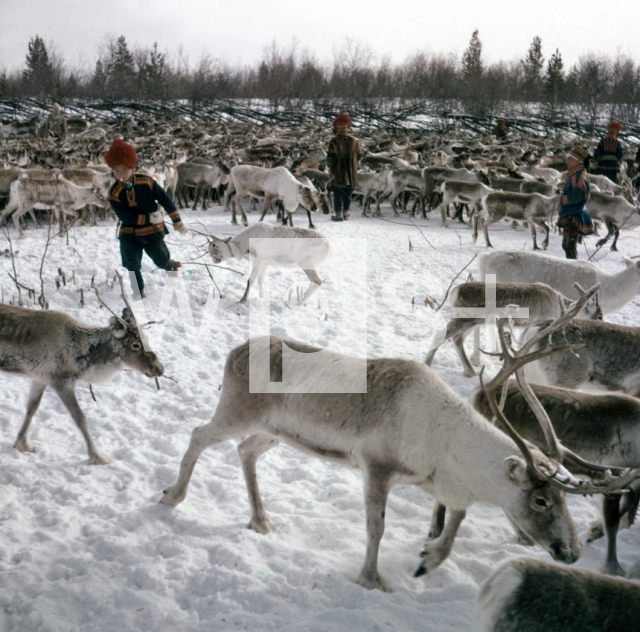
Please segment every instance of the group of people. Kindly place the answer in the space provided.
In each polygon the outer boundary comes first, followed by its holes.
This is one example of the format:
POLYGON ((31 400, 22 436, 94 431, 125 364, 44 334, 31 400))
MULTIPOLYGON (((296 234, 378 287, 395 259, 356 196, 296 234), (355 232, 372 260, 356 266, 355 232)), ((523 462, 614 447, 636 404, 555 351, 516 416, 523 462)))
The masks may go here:
POLYGON ((606 136, 600 142, 592 156, 583 148, 579 146, 574 147, 567 157, 567 178, 562 195, 558 224, 562 231, 562 247, 567 259, 577 259, 577 244, 581 237, 593 234, 595 229, 587 207, 587 203, 590 195, 590 183, 588 174, 591 160, 596 163, 591 173, 605 176, 616 184, 624 149, 618 138, 622 125, 617 121, 611 121, 608 126, 606 136))
MULTIPOLYGON (((134 147, 120 139, 115 139, 105 155, 105 162, 113 171, 116 181, 110 189, 108 200, 120 223, 118 236, 123 267, 132 272, 135 278, 134 295, 144 297, 144 280, 141 273, 142 254, 146 253, 158 268, 174 272, 181 266, 180 262, 172 260, 163 236, 168 233, 158 204, 166 211, 173 223, 174 229, 182 233, 190 232, 181 220, 175 204, 153 178, 135 171, 138 160, 134 147)), ((575 146, 567 156, 567 178, 561 198, 558 225, 562 232, 562 247, 568 259, 577 259, 577 245, 581 237, 594 233, 594 225, 587 208, 590 192, 589 169, 592 158, 596 163, 593 173, 602 174, 616 182, 623 149, 617 137, 622 127, 618 121, 611 121, 605 138, 600 142, 592 157, 582 146, 575 146)), ((358 185, 357 173, 361 150, 359 141, 348 133, 353 123, 347 113, 340 113, 333 122, 334 135, 329 144, 327 154, 327 166, 332 178, 334 209, 332 220, 339 222, 348 220, 352 193, 358 185)), ((506 120, 501 117, 494 132, 498 138, 506 137, 506 120)))

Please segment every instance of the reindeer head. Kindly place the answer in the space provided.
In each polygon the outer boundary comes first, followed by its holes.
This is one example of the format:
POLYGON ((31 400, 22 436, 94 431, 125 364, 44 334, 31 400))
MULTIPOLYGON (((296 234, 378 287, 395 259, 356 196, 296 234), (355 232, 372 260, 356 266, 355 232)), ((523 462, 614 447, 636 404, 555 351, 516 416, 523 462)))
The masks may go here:
POLYGON ((231 236, 225 239, 221 239, 214 236, 208 236, 209 242, 208 251, 214 263, 219 263, 234 257, 233 253, 229 243, 231 240, 231 236))
POLYGON ((311 188, 300 184, 298 198, 301 205, 307 210, 315 213, 318 209, 314 193, 311 188))
POLYGON ((541 471, 552 477, 558 468, 557 463, 546 457, 537 449, 531 447, 531 453, 536 463, 536 470, 531 469, 523 459, 517 456, 508 457, 504 463, 506 475, 515 488, 513 497, 502 505, 509 518, 527 535, 549 552, 553 559, 571 564, 579 559, 582 551, 582 546, 567 507, 563 492, 537 474, 541 471))
POLYGON ((110 318, 110 326, 112 333, 120 348, 120 355, 123 362, 128 366, 150 377, 158 377, 164 373, 164 366, 153 351, 145 351, 145 346, 148 350, 149 345, 144 334, 137 326, 134 315, 129 306, 123 309, 121 318, 114 316, 110 318))

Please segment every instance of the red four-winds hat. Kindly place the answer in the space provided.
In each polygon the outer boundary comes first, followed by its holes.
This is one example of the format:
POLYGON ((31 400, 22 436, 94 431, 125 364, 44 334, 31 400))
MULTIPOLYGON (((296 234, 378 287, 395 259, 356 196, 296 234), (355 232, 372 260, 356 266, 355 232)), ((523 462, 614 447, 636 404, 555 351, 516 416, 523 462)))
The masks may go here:
POLYGON ((342 124, 348 124, 349 129, 352 125, 352 121, 350 117, 347 113, 342 113, 337 116, 333 122, 334 129, 337 125, 342 124))
POLYGON ((114 139, 105 156, 105 161, 107 165, 113 169, 121 165, 124 165, 132 170, 136 167, 138 160, 135 149, 130 145, 121 139, 117 138, 114 139))

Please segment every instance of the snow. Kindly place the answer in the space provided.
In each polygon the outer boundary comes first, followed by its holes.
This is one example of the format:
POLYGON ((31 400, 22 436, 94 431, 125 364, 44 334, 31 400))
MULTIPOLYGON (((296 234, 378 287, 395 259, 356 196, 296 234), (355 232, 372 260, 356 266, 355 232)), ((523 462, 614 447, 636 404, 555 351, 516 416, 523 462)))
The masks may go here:
MULTIPOLYGON (((229 442, 208 448, 198 462, 185 501, 174 509, 158 503, 164 488, 173 484, 192 429, 209 421, 216 406, 226 353, 248 337, 251 309, 269 313, 272 330, 348 352, 348 332, 364 333, 368 356, 400 356, 422 361, 439 320, 423 300, 428 293, 440 301, 455 274, 484 246, 473 244, 470 228, 460 224, 442 228, 439 219, 393 218, 387 206, 384 220, 363 218, 355 207, 348 223, 332 223, 327 216, 314 216, 315 225, 334 242, 334 258, 319 268, 327 282, 304 309, 281 307, 292 286, 309 283, 300 270, 271 269, 269 298, 260 298, 255 287, 247 304, 239 305, 251 263, 234 261, 223 264, 246 275, 210 268, 224 298, 207 302, 213 284, 203 266, 188 263, 204 239, 167 237, 173 257, 180 260, 196 331, 206 309, 215 309, 209 335, 195 345, 174 297, 165 319, 162 340, 154 345, 170 379, 155 381, 130 371, 120 373, 111 384, 94 388, 96 403, 85 383, 76 388, 97 446, 114 460, 107 466, 88 466, 85 442, 58 398, 47 389, 31 429, 36 454, 20 453, 12 447, 24 413, 28 380, 3 373, 0 400, 0 628, 3 632, 207 630, 349 631, 471 631, 481 629, 474 602, 479 586, 501 561, 523 555, 549 560, 543 549, 519 546, 501 509, 477 503, 470 508, 448 559, 432 574, 414 579, 434 500, 415 488, 396 486, 390 494, 379 560, 380 573, 395 592, 367 591, 355 583, 364 559, 366 536, 360 472, 314 459, 282 445, 263 456, 257 466, 262 495, 276 531, 266 536, 247 530, 249 507, 235 444, 229 442)), ((98 227, 74 227, 68 237, 51 240, 42 275, 50 306, 91 324, 107 323, 109 315, 88 287, 94 274, 103 299, 118 312, 123 306, 118 287, 107 286, 120 262, 114 222, 101 222, 98 227), (54 280, 59 267, 77 279, 56 291, 54 280), (83 287, 85 306, 80 305, 79 287, 83 287)), ((19 282, 39 289, 39 269, 47 231, 28 230, 24 241, 10 227, 19 282)), ((432 366, 461 397, 467 397, 478 380, 464 378, 452 345, 447 342, 438 352, 432 366)), ((186 223, 221 236, 239 232, 219 206, 207 211, 181 211, 186 223)), ((143 271, 147 283, 146 318, 155 320, 167 276, 144 258, 143 271)), ((590 522, 599 517, 599 498, 569 497, 568 504, 583 542, 590 522)), ((492 226, 494 246, 531 249, 528 229, 492 226)), ((638 559, 640 531, 635 527, 618 534, 620 564, 627 568, 638 559)), ((604 539, 586 546, 577 567, 598 570, 604 558, 604 539)), ((18 299, 10 278, 11 258, 0 256, 0 281, 4 303, 18 299)), ((640 310, 635 301, 609 319, 635 326, 640 310)), ((599 251, 599 264, 610 272, 623 266, 620 254, 599 251)), ((632 256, 635 236, 627 230, 619 240, 620 251, 632 256)), ((549 253, 562 256, 559 236, 552 235, 549 253)), ((299 213, 293 221, 304 226, 307 220, 299 213)), ((477 276, 477 260, 467 269, 477 276)))

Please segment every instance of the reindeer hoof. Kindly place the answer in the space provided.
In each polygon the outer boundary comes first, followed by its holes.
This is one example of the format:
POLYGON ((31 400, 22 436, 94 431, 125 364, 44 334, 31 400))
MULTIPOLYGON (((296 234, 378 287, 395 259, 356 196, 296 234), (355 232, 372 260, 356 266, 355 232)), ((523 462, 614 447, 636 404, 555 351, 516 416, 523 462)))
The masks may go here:
POLYGON ((275 528, 269 518, 265 516, 264 520, 252 519, 246 527, 264 535, 273 532, 275 528))
POLYGON ((17 449, 18 451, 22 452, 26 452, 35 453, 36 450, 34 445, 27 439, 17 439, 13 447, 17 449))
POLYGON ((603 574, 613 576, 623 577, 627 576, 625 572, 616 560, 611 563, 605 563, 602 568, 601 571, 603 574))
POLYGON ((89 465, 105 465, 110 463, 111 459, 104 455, 99 452, 97 452, 91 456, 89 460, 89 465))
POLYGON ((172 488, 167 489, 163 490, 163 495, 158 503, 174 507, 181 503, 185 499, 186 494, 181 496, 179 495, 175 497, 172 494, 172 488))
POLYGON ((358 584, 367 589, 370 590, 376 589, 387 593, 391 593, 393 592, 384 580, 376 573, 373 577, 367 573, 361 572, 361 573, 357 581, 358 584))

